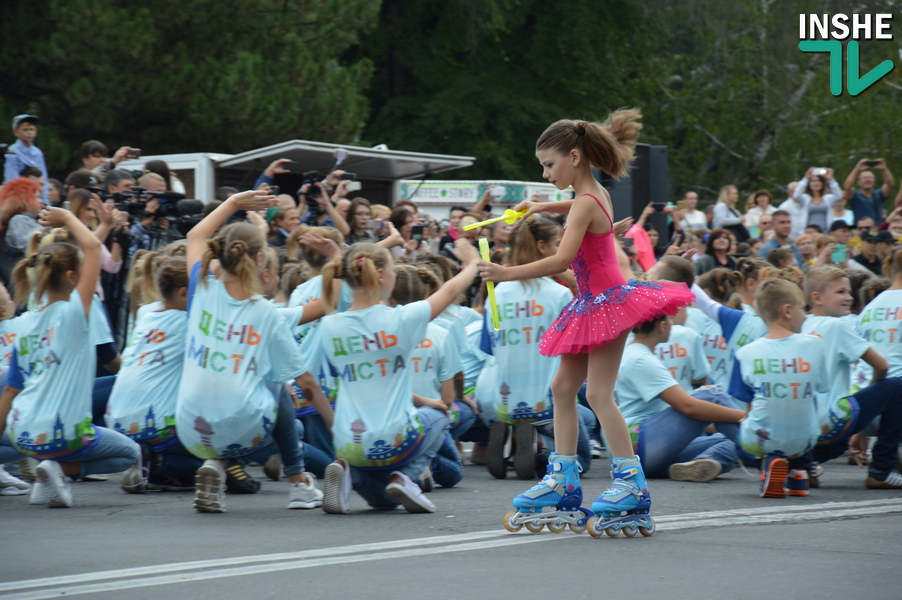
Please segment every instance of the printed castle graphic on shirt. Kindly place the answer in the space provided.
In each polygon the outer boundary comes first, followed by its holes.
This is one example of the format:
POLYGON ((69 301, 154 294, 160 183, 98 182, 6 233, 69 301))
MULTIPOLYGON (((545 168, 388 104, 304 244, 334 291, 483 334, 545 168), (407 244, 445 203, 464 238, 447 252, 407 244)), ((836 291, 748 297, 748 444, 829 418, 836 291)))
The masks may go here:
POLYGON ((414 450, 418 447, 425 437, 426 428, 417 416, 414 423, 409 423, 403 435, 399 433, 394 438, 392 443, 381 439, 374 441, 369 448, 364 449, 362 437, 367 430, 365 424, 359 419, 352 422, 350 428, 353 435, 352 441, 340 448, 336 448, 336 457, 344 459, 357 468, 380 468, 404 462, 414 450))
POLYGON ((147 413, 142 422, 131 422, 127 428, 118 422, 113 423, 112 428, 116 431, 123 434, 140 443, 157 444, 165 442, 171 439, 175 436, 175 416, 167 416, 163 417, 163 423, 158 424, 154 412, 153 405, 150 405, 147 413))
POLYGON ((11 439, 15 441, 16 447, 22 452, 33 457, 48 459, 69 455, 84 449, 95 439, 95 432, 90 417, 75 425, 76 439, 70 440, 65 439, 64 427, 61 415, 57 414, 57 419, 52 431, 41 433, 35 436, 29 431, 16 431, 17 422, 19 417, 19 410, 14 410, 9 426, 11 439))

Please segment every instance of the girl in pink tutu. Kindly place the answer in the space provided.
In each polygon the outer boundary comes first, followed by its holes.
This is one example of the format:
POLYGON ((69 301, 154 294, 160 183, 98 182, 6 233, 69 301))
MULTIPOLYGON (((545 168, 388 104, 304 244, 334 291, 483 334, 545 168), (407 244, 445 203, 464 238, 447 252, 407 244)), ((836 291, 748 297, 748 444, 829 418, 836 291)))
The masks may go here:
POLYGON ((640 461, 633 448, 627 426, 614 400, 613 391, 626 339, 632 328, 662 315, 672 315, 695 298, 684 284, 628 281, 620 265, 625 258, 614 237, 611 198, 590 172, 594 166, 617 178, 627 175, 641 126, 641 113, 635 109, 619 109, 602 123, 562 120, 550 125, 536 142, 536 155, 543 168, 543 177, 562 190, 574 187, 576 200, 546 203, 523 202, 514 210, 526 210, 525 219, 538 212, 569 213, 568 223, 557 254, 523 266, 505 267, 480 261, 480 273, 486 281, 524 280, 554 275, 572 267, 580 290, 541 339, 539 350, 544 356, 561 356, 561 363, 552 383, 554 407, 554 429, 557 451, 550 460, 547 476, 536 486, 513 499, 517 510, 504 523, 509 528, 518 528, 523 524, 547 522, 557 528, 566 522, 578 531, 585 523, 576 507, 583 503, 576 458, 578 426, 576 395, 583 382, 587 380, 587 399, 600 420, 612 458, 612 484, 592 505, 592 510, 600 515, 591 524, 590 532, 599 535, 605 529, 614 536, 623 528, 629 536, 638 530, 649 536, 655 525, 648 515, 651 503, 640 461), (557 507, 557 511, 541 513, 543 507, 557 507))

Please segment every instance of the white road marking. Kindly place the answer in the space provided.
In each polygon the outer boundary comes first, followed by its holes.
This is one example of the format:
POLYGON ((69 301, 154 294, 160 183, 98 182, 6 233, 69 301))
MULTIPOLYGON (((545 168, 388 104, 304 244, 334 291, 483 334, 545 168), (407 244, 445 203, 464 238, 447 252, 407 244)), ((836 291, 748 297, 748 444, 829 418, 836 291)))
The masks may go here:
MULTIPOLYGON (((313 567, 481 550, 532 543, 571 539, 574 534, 512 534, 501 529, 488 531, 371 543, 290 552, 185 562, 0 583, 0 593, 45 588, 41 590, 0 595, 1 600, 37 600, 84 594, 92 594, 145 587, 309 568, 313 567)), ((689 513, 656 517, 657 533, 701 528, 782 523, 800 523, 814 520, 851 518, 902 512, 902 499, 879 500, 810 504, 689 513)))

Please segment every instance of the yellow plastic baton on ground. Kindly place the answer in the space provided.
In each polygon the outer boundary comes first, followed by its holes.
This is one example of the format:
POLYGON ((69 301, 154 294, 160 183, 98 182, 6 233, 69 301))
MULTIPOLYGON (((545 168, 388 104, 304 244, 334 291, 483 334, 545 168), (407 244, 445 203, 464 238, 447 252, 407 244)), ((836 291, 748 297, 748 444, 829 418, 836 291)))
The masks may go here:
MULTIPOLYGON (((500 322, 495 294, 494 282, 486 282, 490 309, 493 327, 496 332, 500 329, 500 322)), ((490 262, 490 258, 489 239, 484 237, 479 239, 479 247, 482 260, 486 262, 490 262)))
POLYGON ((527 211, 515 211, 512 209, 506 209, 502 216, 465 226, 463 229, 467 231, 495 223, 501 221, 503 221, 509 225, 513 225, 514 223, 525 215, 527 211))

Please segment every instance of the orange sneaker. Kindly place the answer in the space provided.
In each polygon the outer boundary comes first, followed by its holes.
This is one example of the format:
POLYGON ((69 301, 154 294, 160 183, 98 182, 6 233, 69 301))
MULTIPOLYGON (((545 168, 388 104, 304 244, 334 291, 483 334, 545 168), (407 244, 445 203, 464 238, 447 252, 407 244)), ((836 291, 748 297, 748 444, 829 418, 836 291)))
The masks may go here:
POLYGON ((786 483, 789 472, 789 464, 787 459, 783 457, 774 455, 769 455, 763 459, 761 470, 761 486, 760 497, 765 498, 785 498, 787 494, 786 483))

